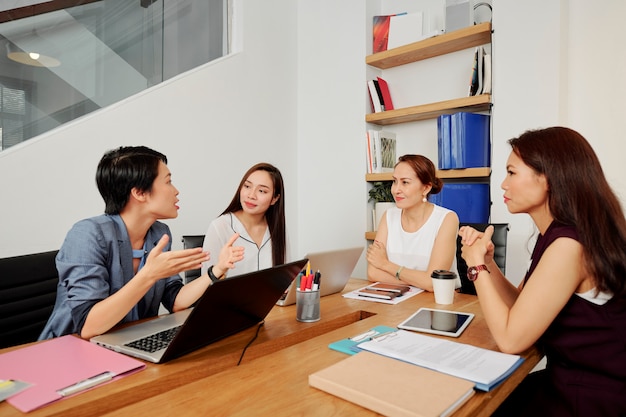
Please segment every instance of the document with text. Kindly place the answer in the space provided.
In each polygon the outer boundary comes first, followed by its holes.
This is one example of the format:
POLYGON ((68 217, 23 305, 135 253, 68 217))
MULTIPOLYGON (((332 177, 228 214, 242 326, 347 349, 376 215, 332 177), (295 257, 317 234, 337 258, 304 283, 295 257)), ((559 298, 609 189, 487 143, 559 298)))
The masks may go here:
POLYGON ((361 343, 357 346, 362 349, 455 376, 474 382, 478 390, 489 391, 509 376, 524 360, 521 356, 503 353, 453 341, 402 330, 398 331, 382 337, 361 343))

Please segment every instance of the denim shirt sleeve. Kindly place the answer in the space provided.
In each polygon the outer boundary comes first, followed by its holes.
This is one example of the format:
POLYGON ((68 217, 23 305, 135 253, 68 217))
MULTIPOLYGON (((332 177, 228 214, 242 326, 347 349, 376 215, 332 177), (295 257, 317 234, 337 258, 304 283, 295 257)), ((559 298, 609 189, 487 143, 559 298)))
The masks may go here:
POLYGON ((80 332, 90 308, 96 303, 106 298, 112 293, 111 267, 112 260, 108 258, 111 254, 110 239, 106 239, 102 230, 94 223, 87 221, 81 221, 74 225, 68 234, 57 258, 57 267, 60 279, 60 285, 66 289, 67 295, 66 303, 72 316, 75 331, 80 332))
MULTIPOLYGON (((57 288, 57 298, 54 310, 40 337, 42 339, 73 333, 80 333, 89 312, 96 303, 107 298, 128 283, 133 277, 131 248, 124 230, 120 232, 120 221, 112 216, 99 216, 94 218, 83 220, 75 224, 68 233, 57 257, 57 267, 59 274, 59 284, 57 288)), ((179 275, 158 281, 126 315, 120 322, 127 322, 157 315, 161 302, 171 312, 176 297, 182 285, 182 280, 179 275)), ((153 225, 146 237, 153 246, 164 233, 170 235, 168 226, 158 222, 153 225)))

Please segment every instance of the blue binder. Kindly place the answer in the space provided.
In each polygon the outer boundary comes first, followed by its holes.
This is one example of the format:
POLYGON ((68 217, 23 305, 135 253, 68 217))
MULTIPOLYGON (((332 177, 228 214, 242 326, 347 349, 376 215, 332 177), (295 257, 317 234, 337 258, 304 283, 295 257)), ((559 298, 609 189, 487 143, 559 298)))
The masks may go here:
POLYGON ((440 206, 447 208, 456 212, 461 223, 489 223, 490 201, 490 188, 489 184, 479 183, 445 183, 441 192, 430 197, 431 202, 440 206))
POLYGON ((452 115, 450 126, 451 131, 450 135, 451 139, 451 164, 453 168, 489 167, 491 150, 490 143, 490 115, 461 112, 452 115))
POLYGON ((447 114, 438 116, 437 120, 438 134, 438 169, 448 169, 452 168, 451 153, 450 154, 451 142, 450 134, 451 130, 450 126, 451 120, 451 115, 447 114))
POLYGON ((459 169, 477 167, 489 167, 491 154, 490 137, 490 116, 481 114, 462 112, 454 114, 439 116, 437 120, 438 130, 438 169, 459 169))

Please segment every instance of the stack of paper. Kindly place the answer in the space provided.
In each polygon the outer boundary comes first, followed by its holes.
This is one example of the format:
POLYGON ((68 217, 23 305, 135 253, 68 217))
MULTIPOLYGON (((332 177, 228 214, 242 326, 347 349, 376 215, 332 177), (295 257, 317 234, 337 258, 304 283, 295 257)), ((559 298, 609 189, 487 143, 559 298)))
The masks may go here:
POLYGON ((477 389, 484 391, 491 390, 511 374, 524 361, 522 357, 481 348, 470 345, 403 330, 399 330, 393 337, 380 338, 359 344, 359 348, 461 378, 474 382, 477 389))

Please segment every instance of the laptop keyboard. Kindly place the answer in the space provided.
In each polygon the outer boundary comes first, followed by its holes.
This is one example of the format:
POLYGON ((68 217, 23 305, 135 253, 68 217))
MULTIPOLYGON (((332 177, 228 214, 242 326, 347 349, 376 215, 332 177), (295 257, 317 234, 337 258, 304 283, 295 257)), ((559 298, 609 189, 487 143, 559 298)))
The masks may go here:
POLYGON ((167 347, 176 334, 182 326, 178 326, 170 329, 165 330, 143 338, 130 342, 125 345, 126 346, 151 353, 158 351, 167 347))

